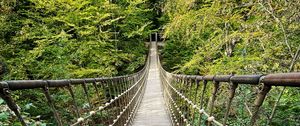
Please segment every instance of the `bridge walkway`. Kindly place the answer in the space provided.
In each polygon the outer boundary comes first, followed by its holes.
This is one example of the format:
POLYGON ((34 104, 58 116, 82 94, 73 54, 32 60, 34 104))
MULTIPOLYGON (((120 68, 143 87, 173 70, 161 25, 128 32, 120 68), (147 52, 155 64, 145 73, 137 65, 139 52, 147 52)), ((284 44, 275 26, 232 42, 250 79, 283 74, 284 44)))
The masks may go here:
POLYGON ((163 96, 161 84, 161 80, 159 74, 159 70, 157 62, 157 49, 156 42, 150 42, 150 47, 151 45, 150 52, 150 59, 151 57, 150 63, 149 76, 148 74, 147 84, 144 96, 140 106, 133 122, 133 126, 171 126, 171 122, 165 106, 163 96))

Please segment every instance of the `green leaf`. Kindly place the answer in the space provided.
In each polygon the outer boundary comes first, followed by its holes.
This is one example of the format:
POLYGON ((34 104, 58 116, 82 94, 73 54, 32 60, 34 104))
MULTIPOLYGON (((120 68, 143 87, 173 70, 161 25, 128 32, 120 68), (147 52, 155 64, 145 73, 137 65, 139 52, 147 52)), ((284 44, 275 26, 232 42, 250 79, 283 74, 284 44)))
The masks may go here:
POLYGON ((4 100, 0 98, 0 105, 4 103, 4 100))
POLYGON ((6 121, 8 119, 9 115, 9 113, 5 112, 1 112, 0 115, 0 120, 2 121, 6 121))

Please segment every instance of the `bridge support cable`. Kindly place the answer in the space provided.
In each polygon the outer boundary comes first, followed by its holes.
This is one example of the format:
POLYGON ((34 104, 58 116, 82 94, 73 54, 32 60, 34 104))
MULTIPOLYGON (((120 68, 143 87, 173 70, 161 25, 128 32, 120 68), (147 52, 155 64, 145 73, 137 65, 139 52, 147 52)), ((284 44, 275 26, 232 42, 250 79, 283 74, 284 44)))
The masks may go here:
POLYGON ((189 125, 207 125, 209 126, 214 125, 223 126, 230 125, 230 121, 236 120, 232 112, 237 111, 235 105, 244 104, 236 101, 235 97, 241 97, 241 87, 257 87, 257 93, 253 92, 254 95, 251 108, 248 108, 249 113, 248 118, 245 124, 250 126, 259 125, 258 120, 262 119, 259 113, 261 112, 261 108, 270 91, 273 86, 279 86, 300 87, 300 73, 284 73, 280 74, 258 75, 210 75, 204 76, 175 74, 165 71, 161 65, 159 59, 158 60, 163 87, 164 97, 172 121, 172 125, 176 126, 189 125), (236 95, 237 90, 240 94, 236 95))
POLYGON ((143 69, 136 73, 129 75, 114 77, 91 78, 63 80, 30 80, 8 81, 0 82, 0 96, 6 103, 6 104, 14 113, 23 126, 30 125, 29 123, 24 120, 22 109, 17 104, 17 100, 15 101, 12 96, 15 91, 24 91, 41 89, 45 96, 46 100, 53 115, 52 119, 56 120, 55 125, 61 126, 66 125, 76 126, 77 125, 94 125, 98 124, 114 126, 124 125, 128 125, 132 123, 133 118, 140 103, 145 90, 146 80, 148 74, 150 58, 148 58, 143 69), (70 97, 69 103, 62 103, 58 104, 57 98, 64 92, 66 92, 65 96, 70 97), (73 117, 70 119, 66 119, 65 115, 73 117), (62 105, 67 108, 63 108, 59 105, 62 105), (65 113, 66 111, 71 113, 65 113))

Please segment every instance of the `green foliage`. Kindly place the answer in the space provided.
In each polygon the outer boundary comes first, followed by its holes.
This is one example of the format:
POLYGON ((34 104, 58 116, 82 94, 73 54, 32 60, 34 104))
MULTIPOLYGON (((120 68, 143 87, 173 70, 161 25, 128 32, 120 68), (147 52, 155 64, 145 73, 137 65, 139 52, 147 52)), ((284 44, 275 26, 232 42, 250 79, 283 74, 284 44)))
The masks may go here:
MULTIPOLYGON (((108 0, 78 0, 74 1, 70 0, 19 0, 17 1, 9 0, 0 1, 0 80, 41 79, 57 79, 80 78, 92 78, 102 76, 112 76, 130 74, 140 70, 144 65, 146 58, 147 48, 144 43, 148 36, 152 31, 152 19, 154 15, 153 11, 150 7, 150 1, 146 0, 119 0, 113 3, 108 0)), ((13 92, 15 100, 22 109, 22 114, 29 125, 38 125, 36 122, 43 125, 56 125, 51 110, 45 101, 43 93, 35 90, 26 91, 13 92)), ((60 90, 56 90, 51 94, 56 101, 58 108, 61 112, 63 120, 71 121, 71 115, 67 114, 70 109, 71 100, 69 94, 60 90)), ((0 125, 20 125, 9 109, 4 104, 2 99, 0 99, 0 125)), ((77 90, 76 94, 81 100, 77 101, 82 108, 85 105, 83 92, 77 90)), ((95 91, 90 93, 95 96, 95 91)))
POLYGON ((152 10, 148 8, 147 1, 143 0, 131 1, 124 0, 119 4, 110 3, 104 0, 80 0, 75 2, 67 0, 55 0, 51 1, 45 0, 26 0, 14 2, 5 8, 5 12, 1 14, 1 21, 0 52, 2 61, 7 63, 10 71, 5 77, 5 79, 49 79, 110 76, 134 72, 143 65, 144 62, 146 49, 143 42, 150 32, 151 26, 152 10), (121 47, 122 45, 131 46, 137 46, 138 49, 131 50, 121 47), (127 65, 131 63, 136 65, 127 65))
MULTIPOLYGON (((165 45, 162 51, 162 63, 166 69, 175 73, 200 75, 231 74, 263 74, 295 71, 299 71, 300 67, 299 58, 293 61, 300 46, 300 34, 299 11, 300 2, 295 0, 289 1, 224 1, 202 0, 166 0, 163 4, 163 16, 159 20, 166 23, 162 28, 164 29, 165 45)), ((289 88, 284 93, 277 109, 275 116, 271 125, 299 125, 299 117, 297 113, 299 112, 299 89, 293 88, 289 88)), ((238 102, 233 105, 238 110, 232 110, 231 117, 229 125, 245 125, 249 123, 249 114, 243 102, 249 104, 250 108, 254 101, 252 92, 257 91, 252 88, 246 88, 242 90, 245 94, 237 94, 235 98, 238 102)), ((266 125, 273 106, 282 88, 273 88, 264 103, 260 120, 257 125, 266 125)), ((222 98, 216 102, 216 108, 217 115, 222 109, 222 98)), ((228 88, 222 87, 220 91, 228 88)), ((223 116, 216 115, 219 119, 223 116)))
MULTIPOLYGON (((280 2, 255 2, 253 3, 245 1, 235 2, 220 2, 216 1, 203 3, 198 5, 194 1, 186 2, 169 0, 164 3, 164 17, 161 19, 170 19, 164 28, 165 37, 167 38, 166 45, 163 52, 164 64, 168 64, 166 67, 180 73, 195 74, 227 74, 234 73, 241 74, 260 73, 283 72, 289 71, 289 67, 299 44, 299 22, 295 19, 298 17, 290 13, 298 13, 297 6, 300 2, 289 2, 284 4, 280 2), (199 6, 199 9, 194 9, 194 6, 199 6), (178 58, 174 55, 176 55, 183 58, 178 58), (171 54, 176 57, 170 57, 171 54)), ((299 69, 299 63, 296 63, 294 70, 299 69)))

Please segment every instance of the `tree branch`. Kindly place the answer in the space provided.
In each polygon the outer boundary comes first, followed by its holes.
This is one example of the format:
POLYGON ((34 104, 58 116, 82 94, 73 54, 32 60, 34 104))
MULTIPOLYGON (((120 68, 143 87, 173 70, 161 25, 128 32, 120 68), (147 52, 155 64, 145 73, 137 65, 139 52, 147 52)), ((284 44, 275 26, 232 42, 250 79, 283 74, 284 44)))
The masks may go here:
MULTIPOLYGON (((279 25, 279 26, 283 33, 284 37, 284 42, 286 45, 288 49, 289 53, 291 56, 292 58, 294 55, 292 52, 292 50, 290 44, 289 44, 286 32, 282 23, 279 19, 279 18, 276 17, 274 13, 269 10, 260 2, 259 4, 263 7, 265 11, 269 13, 275 20, 279 25)), ((268 4, 272 10, 273 10, 270 4, 268 4)))

